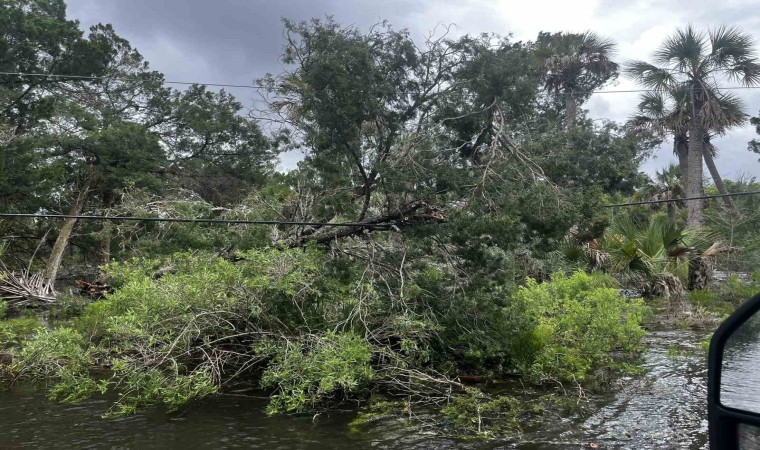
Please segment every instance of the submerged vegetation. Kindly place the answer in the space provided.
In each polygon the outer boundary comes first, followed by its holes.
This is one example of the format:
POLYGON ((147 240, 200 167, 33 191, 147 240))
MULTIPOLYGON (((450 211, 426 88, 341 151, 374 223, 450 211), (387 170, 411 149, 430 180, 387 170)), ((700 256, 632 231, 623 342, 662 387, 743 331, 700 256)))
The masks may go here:
MULTIPOLYGON (((452 430, 481 437, 515 433, 549 407, 581 404, 585 390, 600 389, 620 374, 636 372, 646 325, 711 325, 760 288, 760 271, 748 277, 760 261, 759 197, 743 196, 730 202, 642 204, 621 211, 604 207, 625 201, 669 200, 705 193, 700 172, 705 135, 724 132, 742 122, 741 103, 725 95, 715 104, 683 96, 688 84, 678 72, 658 86, 673 99, 646 98, 629 123, 591 121, 583 106, 591 94, 620 76, 613 42, 592 33, 540 33, 535 41, 519 42, 497 35, 450 37, 446 31, 421 43, 383 23, 366 32, 327 19, 285 23, 284 71, 257 81, 265 94, 256 114, 243 115, 243 106, 231 94, 197 85, 174 91, 110 25, 96 25, 86 33, 67 17, 63 0, 25 0, 0 4, 0 98, 7 106, 0 114, 0 188, 4 212, 40 212, 150 218, 212 218, 239 222, 81 221, 71 216, 59 223, 28 217, 0 220, 0 293, 0 379, 3 383, 34 382, 56 400, 76 403, 102 394, 113 401, 108 415, 132 414, 154 405, 172 411, 209 394, 258 389, 268 393, 267 413, 316 413, 349 403, 370 403, 365 419, 390 409, 432 408, 452 430), (650 180, 638 167, 668 133, 677 135, 674 148, 681 162, 650 180), (494 394, 490 388, 506 379, 542 393, 527 405, 513 392, 494 394), (274 171, 278 154, 298 150, 304 158, 288 173, 274 171), (705 115, 679 117, 685 105, 702 104, 705 115), (721 283, 710 282, 713 267, 736 274, 721 283), (36 79, 26 73, 57 73, 58 77, 36 79), (690 132, 700 137, 694 151, 690 132)), ((701 59, 750 83, 757 80, 752 42, 738 29, 711 29, 711 42, 694 30, 679 31, 656 60, 663 68, 637 63, 626 71, 650 87, 679 59, 677 40, 699 41, 701 59)), ((754 180, 714 180, 717 191, 742 192, 760 188, 754 180)))

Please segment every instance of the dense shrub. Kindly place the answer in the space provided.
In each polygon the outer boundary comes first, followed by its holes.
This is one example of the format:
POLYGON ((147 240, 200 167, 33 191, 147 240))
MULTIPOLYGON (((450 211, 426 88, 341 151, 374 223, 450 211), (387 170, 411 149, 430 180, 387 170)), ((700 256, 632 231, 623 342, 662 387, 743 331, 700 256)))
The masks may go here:
MULTIPOLYGON (((378 389, 407 399, 446 404, 456 389, 442 373, 490 372, 493 376, 519 371, 533 381, 586 381, 594 371, 621 369, 611 352, 634 353, 644 331, 639 326, 645 310, 640 301, 622 298, 608 276, 578 272, 568 277, 558 272, 545 284, 530 280, 521 288, 498 285, 450 293, 450 274, 423 265, 403 288, 367 278, 359 265, 346 260, 333 260, 317 249, 301 250, 262 249, 239 253, 243 260, 236 263, 205 253, 180 253, 167 260, 136 259, 106 267, 117 289, 104 300, 86 305, 81 316, 52 331, 40 330, 13 352, 12 372, 22 377, 50 382, 52 398, 75 402, 96 392, 111 391, 119 395, 112 413, 131 413, 146 405, 161 405, 173 410, 192 400, 238 384, 257 384, 271 392, 268 413, 318 410, 348 399, 362 399, 378 389), (100 365, 108 368, 110 376, 96 370, 100 365)), ((507 400, 480 405, 500 418, 510 415, 507 400)), ((16 331, 6 340, 16 347, 23 333, 16 331)))
POLYGON ((286 411, 300 412, 307 409, 316 409, 324 399, 332 396, 356 392, 374 377, 371 365, 372 347, 361 337, 351 333, 338 334, 330 332, 322 336, 314 336, 300 341, 275 344, 270 348, 275 357, 264 373, 261 384, 266 388, 273 388, 276 393, 272 395, 268 410, 270 413, 286 411))
POLYGON ((552 281, 540 284, 531 280, 516 292, 509 310, 513 316, 523 315, 530 318, 529 326, 515 329, 520 337, 514 345, 515 365, 533 380, 584 381, 595 371, 620 369, 622 365, 613 357, 613 351, 621 351, 630 355, 638 350, 640 341, 646 332, 640 327, 647 310, 641 299, 627 299, 614 287, 614 281, 606 275, 577 272, 568 277, 560 272, 553 276, 552 281))
POLYGON ((32 317, 20 317, 11 319, 0 320, 0 350, 20 345, 25 338, 42 326, 36 318, 32 317))

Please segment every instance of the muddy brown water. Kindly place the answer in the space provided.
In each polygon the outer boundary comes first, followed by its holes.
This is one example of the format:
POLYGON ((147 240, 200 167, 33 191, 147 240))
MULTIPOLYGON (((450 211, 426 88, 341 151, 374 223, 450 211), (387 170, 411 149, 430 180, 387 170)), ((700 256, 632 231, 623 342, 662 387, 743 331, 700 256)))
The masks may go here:
POLYGON ((347 410, 320 416, 286 416, 268 417, 263 412, 266 400, 262 398, 235 396, 217 396, 196 402, 178 414, 170 415, 152 411, 117 419, 102 419, 101 415, 110 406, 106 400, 93 400, 74 406, 50 402, 38 391, 22 387, 0 392, 0 449, 257 449, 350 450, 367 448, 384 449, 579 449, 594 443, 600 448, 651 449, 702 449, 707 447, 706 396, 706 358, 699 346, 706 334, 690 331, 656 331, 646 337, 647 348, 642 361, 645 373, 617 380, 614 391, 594 399, 592 409, 587 413, 553 421, 526 429, 519 435, 508 440, 466 441, 442 437, 433 430, 402 419, 374 422, 358 431, 348 426, 357 411, 347 410))

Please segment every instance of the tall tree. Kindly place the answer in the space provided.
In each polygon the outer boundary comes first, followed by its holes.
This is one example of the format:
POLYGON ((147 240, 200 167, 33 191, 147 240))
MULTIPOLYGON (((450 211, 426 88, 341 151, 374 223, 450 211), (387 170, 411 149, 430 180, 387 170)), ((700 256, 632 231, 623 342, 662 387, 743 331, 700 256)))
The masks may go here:
MULTIPOLYGON (((711 127, 723 119, 724 112, 720 102, 726 99, 726 94, 720 94, 719 79, 734 80, 748 86, 760 83, 760 65, 755 54, 753 38, 734 27, 720 27, 709 30, 707 34, 699 32, 690 26, 676 31, 674 35, 668 38, 654 54, 654 64, 639 61, 629 64, 628 71, 643 87, 666 92, 681 89, 688 93, 690 114, 687 127, 689 140, 686 179, 686 195, 694 198, 703 194, 703 182, 702 173, 706 138, 711 127)), ((703 203, 699 200, 687 201, 688 215, 687 226, 699 226, 703 224, 703 203)))
POLYGON ((171 161, 166 171, 177 184, 198 194, 204 199, 217 205, 227 205, 239 202, 253 190, 262 186, 273 172, 275 153, 270 141, 265 137, 256 121, 242 115, 243 106, 230 93, 208 91, 205 86, 193 85, 183 92, 174 92, 168 104, 169 111, 161 121, 149 125, 149 129, 159 136, 171 161))
POLYGON ((50 87, 56 86, 61 80, 62 76, 80 76, 101 75, 108 58, 96 41, 84 37, 77 21, 66 19, 66 6, 64 0, 17 0, 0 2, 0 71, 12 74, 0 75, 0 121, 11 126, 13 134, 18 135, 32 129, 41 121, 51 116, 55 99, 48 95, 50 87), (15 73, 29 73, 48 76, 26 77, 15 73))
MULTIPOLYGON (((760 140, 756 139, 752 139, 748 144, 748 149, 756 153, 760 153, 760 140)), ((759 116, 750 118, 750 123, 754 126, 757 134, 760 134, 760 114, 757 115, 759 116)))
POLYGON ((614 56, 616 45, 612 40, 600 36, 592 32, 578 33, 563 32, 554 34, 541 32, 535 43, 535 54, 542 69, 542 80, 547 92, 556 94, 563 101, 566 117, 566 127, 569 131, 574 127, 577 117, 578 105, 584 102, 591 96, 591 92, 599 88, 617 76, 618 64, 610 59, 614 56))
MULTIPOLYGON (((128 184, 157 186, 157 171, 162 167, 165 156, 156 136, 147 128, 168 112, 165 106, 170 91, 163 87, 163 77, 160 73, 151 71, 141 55, 125 40, 117 35, 110 25, 97 25, 91 28, 88 40, 96 45, 107 58, 103 77, 94 80, 80 79, 62 80, 51 88, 50 94, 55 100, 55 111, 43 132, 50 144, 38 149, 49 166, 56 168, 79 181, 68 184, 73 187, 64 203, 69 203, 70 215, 79 215, 91 201, 97 201, 97 207, 105 212, 114 205, 116 192, 128 184)), ((69 218, 61 228, 48 261, 45 272, 48 281, 53 282, 77 220, 69 218)), ((104 221, 99 247, 100 262, 107 263, 110 259, 111 232, 108 223, 104 221)))
POLYGON ((56 113, 57 96, 53 93, 61 84, 81 76, 103 76, 110 55, 98 40, 84 37, 77 22, 66 18, 66 6, 63 0, 19 0, 0 2, 0 71, 5 73, 0 76, 0 145, 0 198, 8 208, 25 211, 48 207, 50 198, 55 194, 64 174, 59 171, 51 171, 45 163, 45 155, 38 151, 41 146, 49 145, 40 134, 44 134, 46 124, 56 113))
POLYGON ((444 37, 430 38, 425 49, 419 49, 406 31, 395 31, 385 24, 379 24, 365 34, 353 27, 342 27, 329 19, 298 23, 285 20, 287 43, 283 60, 289 67, 283 74, 263 80, 270 85, 267 117, 279 123, 285 123, 290 134, 286 148, 300 150, 306 155, 296 175, 299 190, 308 189, 311 207, 293 209, 322 220, 329 220, 340 215, 360 222, 373 214, 390 213, 423 197, 421 188, 430 182, 426 180, 403 180, 398 171, 425 162, 412 159, 414 154, 422 150, 431 139, 422 132, 436 102, 456 88, 451 75, 467 56, 466 48, 454 45, 444 37))
MULTIPOLYGON (((653 133, 663 137, 671 134, 673 138, 673 152, 678 157, 680 174, 688 174, 688 125, 692 115, 691 94, 683 85, 678 85, 675 89, 665 92, 648 92, 643 94, 636 113, 629 121, 629 125, 639 132, 653 133)), ((742 125, 746 120, 746 115, 742 110, 742 103, 737 97, 726 93, 718 93, 715 103, 716 113, 705 119, 705 124, 709 129, 704 130, 704 150, 703 157, 714 183, 722 195, 728 193, 714 160, 717 150, 710 140, 713 135, 725 135, 731 128, 742 125)), ((731 199, 727 197, 720 200, 731 206, 731 199)))

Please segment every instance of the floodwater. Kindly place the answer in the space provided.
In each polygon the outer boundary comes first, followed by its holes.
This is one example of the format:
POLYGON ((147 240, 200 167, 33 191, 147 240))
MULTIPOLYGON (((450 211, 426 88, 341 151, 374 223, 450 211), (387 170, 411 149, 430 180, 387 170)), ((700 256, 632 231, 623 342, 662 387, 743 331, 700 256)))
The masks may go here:
POLYGON ((0 391, 0 450, 15 449, 288 449, 350 450, 368 448, 385 449, 570 449, 595 448, 654 449, 701 449, 707 447, 706 394, 706 356, 699 346, 706 334, 687 331, 661 331, 648 334, 643 362, 645 373, 619 380, 613 392, 589 400, 589 412, 535 426, 510 439, 463 441, 442 437, 436 430, 405 419, 392 419, 374 422, 357 430, 349 426, 357 411, 348 410, 317 416, 287 416, 267 417, 263 412, 266 399, 241 396, 217 396, 196 402, 179 414, 167 415, 154 410, 126 418, 104 419, 100 417, 110 405, 106 400, 94 400, 74 406, 48 401, 41 393, 19 387, 11 391, 0 391))

